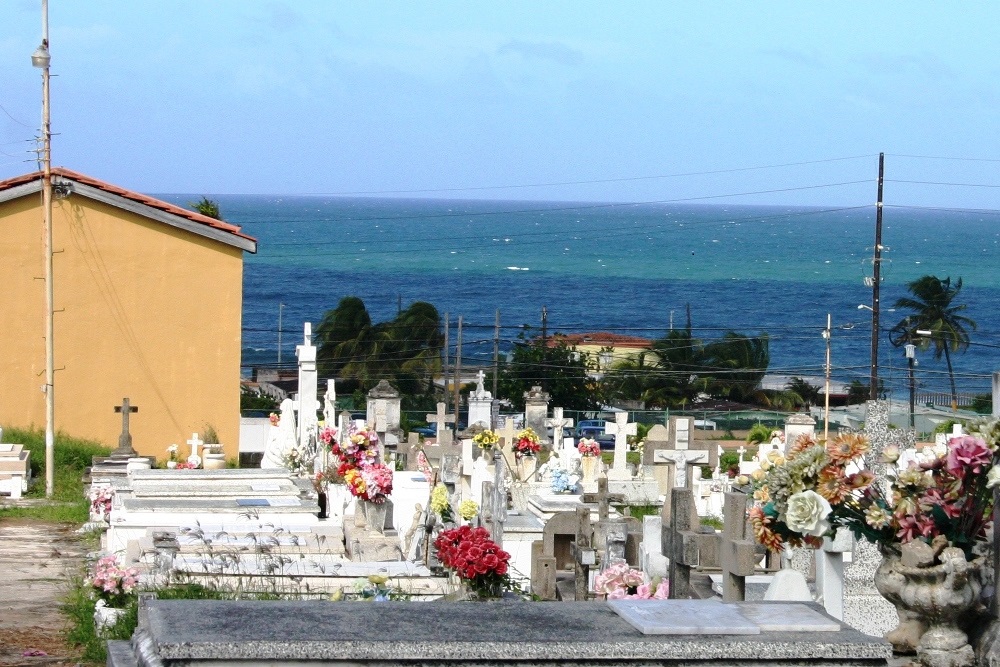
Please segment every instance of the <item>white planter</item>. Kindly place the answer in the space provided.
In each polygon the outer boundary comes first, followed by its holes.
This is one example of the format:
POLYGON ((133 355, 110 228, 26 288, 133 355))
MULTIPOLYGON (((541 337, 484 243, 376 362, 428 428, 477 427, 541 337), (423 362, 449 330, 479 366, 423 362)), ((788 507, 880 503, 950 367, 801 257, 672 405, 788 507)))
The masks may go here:
POLYGON ((175 469, 177 465, 177 461, 167 461, 165 466, 169 469, 175 469))
POLYGON ((103 599, 98 601, 95 607, 94 616, 95 631, 99 635, 112 628, 124 614, 126 610, 107 606, 106 602, 103 599))

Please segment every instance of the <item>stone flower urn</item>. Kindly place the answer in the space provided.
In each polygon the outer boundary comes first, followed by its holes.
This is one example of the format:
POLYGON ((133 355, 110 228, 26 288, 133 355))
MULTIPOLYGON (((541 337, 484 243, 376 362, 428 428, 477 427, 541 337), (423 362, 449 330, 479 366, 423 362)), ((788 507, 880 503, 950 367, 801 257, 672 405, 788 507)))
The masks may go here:
POLYGON ((918 662, 926 667, 970 667, 975 664, 975 656, 966 634, 958 625, 959 619, 976 606, 982 590, 981 577, 983 556, 969 562, 960 548, 948 547, 941 552, 936 563, 912 566, 903 564, 903 559, 893 556, 886 556, 875 574, 875 584, 880 593, 896 606, 900 619, 900 625, 886 636, 898 652, 916 652, 918 662))
POLYGON ((580 460, 581 465, 582 481, 585 484, 591 484, 596 482, 598 467, 601 461, 601 458, 596 456, 583 456, 580 460))

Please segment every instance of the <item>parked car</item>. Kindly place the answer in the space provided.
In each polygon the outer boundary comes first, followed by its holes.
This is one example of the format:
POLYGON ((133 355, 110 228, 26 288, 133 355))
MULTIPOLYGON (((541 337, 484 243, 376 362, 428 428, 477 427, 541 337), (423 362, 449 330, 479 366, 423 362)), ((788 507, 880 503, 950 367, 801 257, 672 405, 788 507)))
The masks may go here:
POLYGON ((437 433, 437 428, 433 425, 429 425, 425 426, 421 426, 410 429, 410 432, 416 433, 425 437, 436 437, 437 433))
POLYGON ((605 420, 581 420, 577 426, 575 432, 576 438, 598 438, 596 437, 605 433, 605 420))
POLYGON ((615 448, 615 443, 616 439, 613 435, 601 433, 594 438, 599 444, 601 450, 604 451, 608 450, 613 451, 615 448))

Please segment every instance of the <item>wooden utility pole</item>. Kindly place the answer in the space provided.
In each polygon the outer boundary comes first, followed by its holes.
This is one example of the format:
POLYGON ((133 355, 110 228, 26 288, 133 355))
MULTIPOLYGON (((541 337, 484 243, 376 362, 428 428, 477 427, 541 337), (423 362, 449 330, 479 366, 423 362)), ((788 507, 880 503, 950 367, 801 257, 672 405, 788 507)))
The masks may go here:
POLYGON ((826 342, 825 369, 825 396, 824 419, 824 442, 829 442, 829 423, 830 391, 831 385, 830 381, 831 371, 831 322, 832 324, 831 314, 828 313, 826 328, 822 334, 826 342))
POLYGON ((880 153, 878 174, 875 243, 873 262, 873 282, 872 317, 870 387, 870 399, 875 401, 878 397, 878 361, 879 339, 880 291, 881 274, 880 276, 882 244, 883 194, 884 166, 884 153, 880 153))
POLYGON ((462 357, 462 334, 463 318, 460 314, 458 318, 457 331, 457 346, 455 358, 454 387, 454 410, 456 430, 459 422, 460 408, 461 369, 462 357))
POLYGON ((443 377, 445 401, 447 401, 449 386, 449 330, 450 326, 449 317, 449 313, 444 313, 444 333, 443 356, 443 364, 442 373, 443 377))
POLYGON ((493 347, 493 370, 492 393, 494 399, 497 399, 498 385, 499 356, 500 317, 500 310, 497 308, 495 316, 495 323, 493 347))

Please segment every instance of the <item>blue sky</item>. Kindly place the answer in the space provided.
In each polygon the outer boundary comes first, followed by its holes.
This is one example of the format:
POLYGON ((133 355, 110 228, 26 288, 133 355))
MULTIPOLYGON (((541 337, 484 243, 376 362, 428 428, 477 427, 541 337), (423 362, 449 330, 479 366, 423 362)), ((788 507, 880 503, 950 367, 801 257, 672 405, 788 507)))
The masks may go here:
MULTIPOLYGON (((416 196, 530 199, 859 205, 874 202, 878 152, 887 152, 887 203, 1000 209, 1000 174, 1000 53, 1000 6, 994 3, 864 2, 491 2, 191 1, 50 0, 54 163, 148 193, 379 193, 417 190, 416 196), (501 186, 611 180, 557 186, 480 189, 501 186), (930 185, 897 181, 973 184, 981 187, 930 185)), ((41 39, 40 0, 5 0, 0 38, 0 178, 31 171, 28 151, 40 117, 40 77, 28 58, 41 39)))

